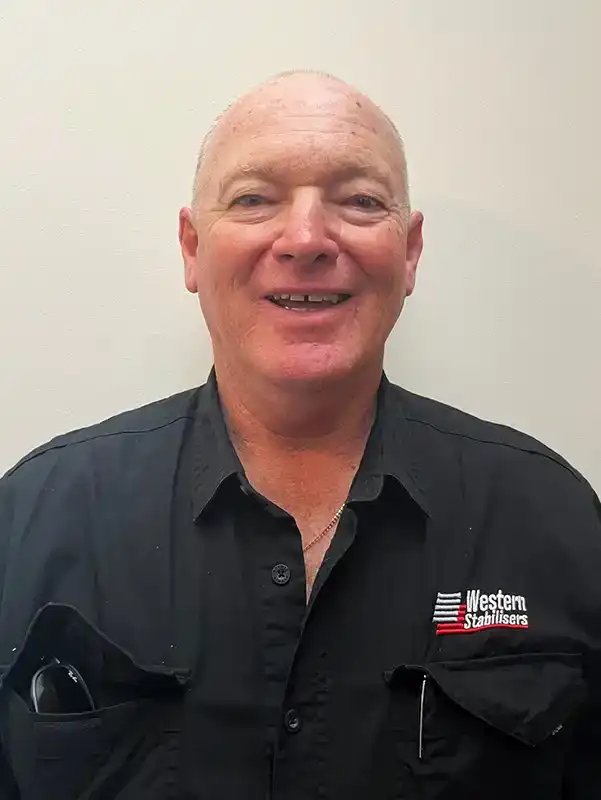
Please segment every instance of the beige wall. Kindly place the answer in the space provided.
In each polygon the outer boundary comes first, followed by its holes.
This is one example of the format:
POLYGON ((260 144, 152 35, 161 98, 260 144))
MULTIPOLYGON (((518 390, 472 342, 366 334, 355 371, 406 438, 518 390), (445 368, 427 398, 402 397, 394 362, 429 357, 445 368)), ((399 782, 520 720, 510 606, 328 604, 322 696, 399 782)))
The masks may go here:
POLYGON ((33 446, 55 434, 203 381, 211 362, 208 342, 193 299, 184 292, 176 238, 178 205, 186 203, 198 140, 213 116, 238 93, 272 72, 300 66, 330 70, 371 92, 393 116, 407 139, 414 203, 425 212, 427 244, 418 291, 390 345, 387 371, 410 388, 524 429, 561 451, 601 490, 601 270, 598 244, 601 217, 600 2, 591 0, 399 0, 305 0, 301 3, 234 0, 228 3, 179 0, 108 0, 96 3, 71 0, 4 0, 0 7, 0 472, 33 446))

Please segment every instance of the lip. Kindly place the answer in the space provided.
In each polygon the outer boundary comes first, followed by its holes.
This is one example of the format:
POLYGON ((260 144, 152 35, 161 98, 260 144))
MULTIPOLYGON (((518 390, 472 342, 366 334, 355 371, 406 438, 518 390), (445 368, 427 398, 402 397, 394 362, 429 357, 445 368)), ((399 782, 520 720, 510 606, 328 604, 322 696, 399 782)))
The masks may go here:
MULTIPOLYGON (((266 297, 262 300, 272 313, 277 314, 279 319, 285 320, 287 324, 298 325, 313 326, 330 321, 348 312, 354 298, 351 295, 346 301, 337 304, 309 310, 292 310, 284 308, 272 302, 266 297)), ((281 294, 292 294, 292 292, 281 292, 281 294)))
POLYGON ((287 288, 279 288, 264 294, 264 299, 267 299, 272 296, 277 295, 347 295, 349 298, 352 297, 352 293, 345 289, 333 288, 317 288, 313 287, 293 288, 285 287, 287 288))

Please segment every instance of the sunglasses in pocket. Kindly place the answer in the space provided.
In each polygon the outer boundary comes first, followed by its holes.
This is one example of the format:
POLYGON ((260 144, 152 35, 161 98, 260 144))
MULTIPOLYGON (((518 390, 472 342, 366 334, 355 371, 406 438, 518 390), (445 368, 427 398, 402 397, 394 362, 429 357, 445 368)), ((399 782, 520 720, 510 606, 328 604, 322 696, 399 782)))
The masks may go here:
POLYGON ((96 707, 91 694, 84 680, 79 672, 73 665, 60 662, 58 659, 54 659, 36 671, 32 678, 30 688, 30 696, 34 711, 39 714, 76 714, 94 711, 96 707))

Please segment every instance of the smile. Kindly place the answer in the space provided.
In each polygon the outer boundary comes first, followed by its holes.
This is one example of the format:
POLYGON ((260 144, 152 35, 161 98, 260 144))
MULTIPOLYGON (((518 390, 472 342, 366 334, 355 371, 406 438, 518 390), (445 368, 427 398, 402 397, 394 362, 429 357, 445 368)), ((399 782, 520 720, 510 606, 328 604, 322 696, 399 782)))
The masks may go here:
POLYGON ((306 311, 310 312, 324 309, 324 308, 337 306, 350 298, 349 294, 309 294, 305 295, 301 294, 279 294, 275 295, 268 295, 267 299, 274 304, 287 310, 302 311, 306 311))

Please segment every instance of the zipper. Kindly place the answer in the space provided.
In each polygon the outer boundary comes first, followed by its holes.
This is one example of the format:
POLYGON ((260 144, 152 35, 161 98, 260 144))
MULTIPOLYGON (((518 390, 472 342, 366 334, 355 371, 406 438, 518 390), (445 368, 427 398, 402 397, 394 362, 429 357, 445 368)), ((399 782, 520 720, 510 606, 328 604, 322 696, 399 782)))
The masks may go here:
POLYGON ((424 718, 425 696, 428 677, 426 673, 424 673, 421 686, 419 706, 419 721, 418 744, 418 757, 421 761, 423 757, 423 744, 424 722, 424 718))

